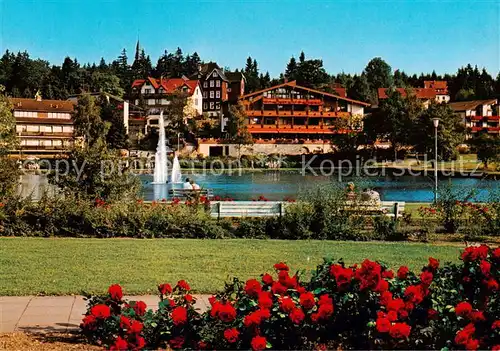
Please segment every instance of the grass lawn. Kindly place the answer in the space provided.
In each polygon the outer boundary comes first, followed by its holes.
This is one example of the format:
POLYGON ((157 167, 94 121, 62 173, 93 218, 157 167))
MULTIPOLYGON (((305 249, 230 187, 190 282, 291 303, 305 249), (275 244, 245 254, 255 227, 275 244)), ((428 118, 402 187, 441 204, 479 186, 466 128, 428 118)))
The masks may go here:
POLYGON ((265 272, 272 272, 274 263, 284 261, 291 265, 292 270, 303 269, 311 270, 325 257, 343 258, 349 264, 359 262, 365 258, 376 259, 384 262, 397 269, 402 263, 418 270, 427 262, 428 255, 438 258, 443 262, 457 260, 461 245, 441 245, 405 243, 256 240, 246 239, 224 240, 164 239, 99 239, 45 238, 0 238, 0 295, 17 295, 46 294, 51 295, 78 294, 82 292, 104 292, 111 283, 120 283, 128 294, 156 293, 156 284, 163 282, 174 282, 185 278, 196 292, 211 293, 221 289, 228 278, 236 276, 242 279, 256 277, 265 272))

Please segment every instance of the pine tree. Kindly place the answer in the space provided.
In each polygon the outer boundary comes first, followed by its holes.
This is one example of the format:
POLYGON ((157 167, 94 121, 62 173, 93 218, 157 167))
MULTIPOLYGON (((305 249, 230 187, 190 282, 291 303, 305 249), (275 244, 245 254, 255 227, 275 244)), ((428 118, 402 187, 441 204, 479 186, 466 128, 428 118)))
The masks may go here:
POLYGON ((289 81, 296 80, 298 68, 297 63, 294 57, 292 56, 288 64, 287 65, 285 72, 285 79, 286 77, 289 81))
POLYGON ((13 159, 8 157, 9 152, 17 147, 18 142, 16 134, 16 122, 12 112, 12 107, 9 101, 5 95, 5 87, 0 84, 0 202, 7 197, 14 194, 17 188, 18 178, 18 169, 13 159))

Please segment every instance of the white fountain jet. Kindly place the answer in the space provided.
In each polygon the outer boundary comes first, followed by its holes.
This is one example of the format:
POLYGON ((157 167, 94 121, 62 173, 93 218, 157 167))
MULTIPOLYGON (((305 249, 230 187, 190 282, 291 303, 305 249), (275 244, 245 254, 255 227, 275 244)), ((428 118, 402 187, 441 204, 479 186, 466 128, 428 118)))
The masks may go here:
POLYGON ((182 183, 182 175, 180 165, 177 154, 177 152, 174 157, 173 162, 171 174, 171 183, 182 183))
POLYGON ((167 183, 168 179, 167 157, 166 140, 164 125, 163 111, 161 110, 159 120, 159 138, 156 152, 155 157, 155 166, 154 171, 153 184, 163 184, 167 183))

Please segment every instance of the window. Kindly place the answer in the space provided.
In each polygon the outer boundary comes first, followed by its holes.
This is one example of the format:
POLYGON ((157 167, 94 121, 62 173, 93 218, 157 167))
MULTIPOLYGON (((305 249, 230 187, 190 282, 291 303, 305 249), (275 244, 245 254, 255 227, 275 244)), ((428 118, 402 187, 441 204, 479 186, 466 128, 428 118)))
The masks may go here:
POLYGON ((216 87, 220 87, 220 80, 216 80, 216 87))
POLYGON ((203 109, 206 110, 208 108, 208 104, 205 102, 203 105, 203 109))
POLYGON ((162 88, 160 88, 159 91, 160 94, 164 93, 164 89, 162 88))
POLYGON ((207 93, 205 90, 203 93, 203 98, 207 98, 207 93))
POLYGON ((208 84, 206 80, 203 84, 203 87, 206 88, 208 87, 208 84))
POLYGON ((216 110, 220 110, 220 104, 218 101, 215 106, 216 110))
POLYGON ((213 110, 214 108, 214 102, 210 102, 210 109, 213 110))
POLYGON ((216 98, 220 98, 220 91, 216 91, 216 98))
POLYGON ((214 87, 214 80, 210 80, 210 87, 214 87))
POLYGON ((229 88, 228 87, 227 92, 231 92, 231 88, 229 88))
POLYGON ((194 105, 198 105, 198 99, 196 98, 194 98, 194 105))
POLYGON ((214 91, 210 91, 210 98, 214 98, 214 91))
POLYGON ((212 75, 212 77, 217 77, 217 73, 214 71, 212 75))
POLYGON ((145 89, 144 92, 146 94, 150 94, 151 93, 151 89, 145 89))
POLYGON ((161 99, 155 99, 155 103, 156 105, 160 105, 161 103, 161 99))

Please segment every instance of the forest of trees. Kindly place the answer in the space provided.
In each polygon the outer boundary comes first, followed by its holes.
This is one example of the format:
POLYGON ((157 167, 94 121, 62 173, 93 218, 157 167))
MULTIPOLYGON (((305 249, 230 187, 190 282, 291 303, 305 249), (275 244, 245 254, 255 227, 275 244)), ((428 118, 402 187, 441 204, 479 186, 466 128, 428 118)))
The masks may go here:
MULTIPOLYGON (((154 66, 149 56, 138 45, 133 60, 129 58, 125 48, 113 62, 107 63, 102 57, 98 64, 82 64, 75 58, 66 57, 61 65, 51 65, 47 60, 31 58, 27 52, 14 53, 7 50, 0 59, 0 84, 6 87, 6 94, 16 97, 33 97, 38 89, 45 99, 65 99, 70 95, 85 92, 103 91, 120 97, 127 93, 133 80, 149 76, 180 77, 184 75, 189 76, 195 73, 203 60, 196 52, 184 54, 180 48, 173 52, 165 50, 154 66)), ((333 87, 340 85, 347 89, 347 95, 352 98, 377 104, 377 89, 381 87, 423 87, 424 80, 444 80, 448 82, 451 100, 485 99, 500 96, 500 72, 495 78, 485 70, 469 64, 458 69, 456 73, 440 75, 435 72, 409 75, 399 70, 393 71, 390 65, 381 58, 377 57, 370 60, 362 72, 358 74, 338 73, 326 72, 321 59, 309 59, 302 51, 297 58, 293 57, 284 66, 284 71, 277 77, 271 78, 269 72, 260 70, 256 59, 248 56, 245 66, 234 70, 243 72, 247 79, 246 92, 251 92, 290 80, 295 80, 301 85, 333 92, 333 87)))

